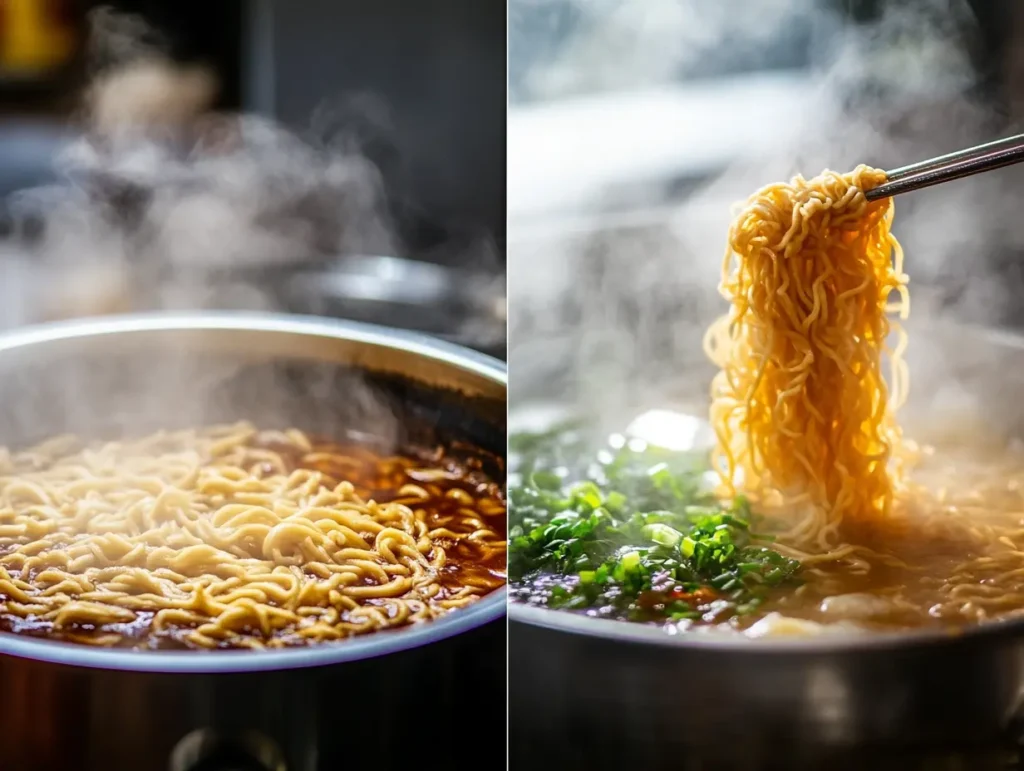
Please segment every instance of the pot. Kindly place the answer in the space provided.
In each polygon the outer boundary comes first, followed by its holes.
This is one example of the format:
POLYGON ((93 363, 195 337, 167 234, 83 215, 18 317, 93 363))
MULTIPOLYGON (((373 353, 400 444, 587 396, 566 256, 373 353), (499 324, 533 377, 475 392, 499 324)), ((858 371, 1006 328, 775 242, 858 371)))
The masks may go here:
MULTIPOLYGON (((0 678, 5 696, 4 720, 0 721, 1 767, 21 770, 66 768, 192 771, 220 769, 263 771, 313 771, 342 768, 408 768, 411 763, 439 763, 448 768, 480 768, 480 759, 504 754, 505 590, 435 621, 320 646, 277 651, 140 651, 101 649, 0 633, 0 678)), ((276 315, 201 314, 134 316, 49 325, 0 335, 0 441, 16 446, 64 431, 104 437, 242 418, 270 427, 294 425, 329 435, 343 426, 388 441, 461 441, 505 457, 505 373, 503 364, 471 351, 415 334, 361 324, 276 315)))
MULTIPOLYGON (((543 766, 562 769, 630 767, 652 769, 879 767, 878 752, 904 769, 913 767, 905 759, 935 748, 965 751, 1002 741, 1020 711, 1024 687, 1024 620, 1019 618, 966 629, 959 633, 910 633, 772 640, 720 639, 668 634, 661 629, 512 603, 509 610, 510 767, 523 768, 543 757, 543 766)), ((1016 334, 930 324, 910 333, 911 400, 901 416, 910 436, 920 438, 930 423, 962 422, 1009 436, 1024 436, 1024 339, 1016 334)))

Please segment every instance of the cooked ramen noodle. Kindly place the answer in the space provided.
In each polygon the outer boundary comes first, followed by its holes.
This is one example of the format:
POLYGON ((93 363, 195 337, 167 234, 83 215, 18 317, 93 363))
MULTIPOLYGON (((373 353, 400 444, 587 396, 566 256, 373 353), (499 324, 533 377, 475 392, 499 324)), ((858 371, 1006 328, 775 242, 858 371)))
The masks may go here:
POLYGON ((977 445, 964 455, 951 444, 927 453, 903 436, 896 415, 909 393, 909 375, 903 357, 908 339, 898 323, 909 315, 909 295, 901 247, 891 231, 894 209, 891 198, 869 202, 863 193, 885 180, 885 173, 862 165, 847 175, 828 171, 810 181, 801 177, 757 191, 741 210, 730 231, 720 288, 731 310, 708 330, 704 348, 720 369, 713 381, 710 420, 717 439, 711 458, 723 495, 747 494, 757 507, 789 524, 778 548, 801 559, 812 579, 777 606, 813 618, 885 617, 916 626, 925 618, 977 621, 1002 608, 1024 607, 1024 594, 984 585, 1011 566, 1024 576, 1024 532, 1016 516, 1024 507, 1017 483, 1024 468, 1020 454, 1002 451, 979 468, 977 445), (854 592, 861 594, 856 601, 833 601, 854 592))
POLYGON ((708 331, 706 349, 720 370, 713 383, 710 418, 718 439, 713 458, 726 495, 741 489, 766 506, 784 504, 805 514, 788 535, 794 543, 824 551, 838 544, 844 520, 874 521, 887 515, 900 482, 901 435, 893 413, 906 397, 908 381, 902 358, 905 337, 890 321, 890 312, 906 318, 910 303, 900 246, 890 231, 894 210, 890 198, 868 203, 863 192, 885 180, 884 173, 862 166, 847 175, 827 172, 816 178, 769 186, 755 193, 735 221, 729 239, 720 291, 731 304, 730 312, 708 331), (884 379, 886 360, 890 366, 890 384, 884 379))
POLYGON ((159 433, 139 440, 88 444, 75 437, 60 437, 24 451, 0 450, 0 629, 105 646, 221 648, 279 647, 317 643, 433 619, 470 604, 505 581, 505 507, 501 485, 487 476, 480 461, 455 459, 440 450, 381 456, 365 446, 320 442, 298 430, 260 431, 247 423, 209 429, 159 433))

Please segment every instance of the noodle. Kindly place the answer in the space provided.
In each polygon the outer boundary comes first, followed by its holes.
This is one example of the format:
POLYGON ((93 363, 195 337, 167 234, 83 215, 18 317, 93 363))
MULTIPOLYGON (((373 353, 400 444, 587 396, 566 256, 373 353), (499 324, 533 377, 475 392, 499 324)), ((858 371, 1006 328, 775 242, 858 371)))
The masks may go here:
POLYGON ((69 639, 103 645, 137 642, 153 647, 160 636, 194 648, 283 646, 321 642, 438 617, 504 584, 504 505, 495 485, 454 485, 458 472, 405 458, 362 457, 315 444, 301 431, 261 432, 245 423, 213 429, 156 434, 137 441, 86 446, 73 437, 56 439, 23 452, 0 451, 0 612, 14 631, 64 633, 69 639), (390 488, 394 491, 386 503, 366 498, 367 493, 390 488))
MULTIPOLYGON (((909 297, 901 247, 890 231, 894 206, 889 198, 869 203, 863 193, 884 181, 885 173, 862 165, 847 175, 833 172, 763 188, 749 199, 732 225, 719 290, 730 303, 729 313, 712 324, 703 340, 706 353, 720 369, 712 382, 710 420, 716 439, 711 458, 723 497, 745 492, 762 512, 777 513, 790 525, 775 548, 801 561, 810 581, 772 606, 791 616, 821 619, 831 598, 853 592, 883 601, 886 611, 874 622, 913 626, 942 621, 975 622, 1024 609, 1024 457, 1008 448, 981 459, 978 446, 959 441, 946 449, 945 464, 935 464, 935 451, 904 439, 895 415, 908 396, 909 376, 903 357, 907 339, 898 322, 909 316, 909 297)), ((864 599, 839 606, 864 612, 864 599)))
POLYGON ((750 198, 731 228, 720 291, 731 304, 730 313, 715 323, 705 337, 705 350, 720 370, 713 382, 710 420, 718 439, 712 457, 725 496, 743 490, 764 508, 798 508, 802 516, 785 537, 793 546, 824 553, 842 543, 843 524, 873 522, 887 516, 903 477, 898 459, 904 448, 894 412, 907 396, 908 379, 902 356, 905 343, 902 331, 890 319, 890 312, 907 318, 909 299, 900 246, 890 231, 894 207, 889 199, 868 203, 863 192, 884 181, 884 173, 861 165, 849 175, 827 172, 809 181, 797 176, 791 183, 767 186, 750 198), (890 383, 883 378, 885 359, 890 364, 890 383))

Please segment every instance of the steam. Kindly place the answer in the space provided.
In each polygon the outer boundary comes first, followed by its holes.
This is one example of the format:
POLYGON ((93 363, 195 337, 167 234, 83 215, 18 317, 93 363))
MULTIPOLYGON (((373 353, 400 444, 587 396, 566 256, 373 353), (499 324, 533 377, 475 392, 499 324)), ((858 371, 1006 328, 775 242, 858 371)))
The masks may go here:
POLYGON ((22 253, 19 284, 7 290, 30 299, 24 304, 39 311, 21 322, 147 309, 281 309, 282 299, 265 273, 272 268, 313 264, 348 253, 398 255, 406 251, 385 195, 381 171, 364 153, 365 142, 387 135, 387 109, 376 100, 361 95, 325 103, 313 117, 311 129, 301 134, 260 116, 220 114, 212 110, 218 86, 212 71, 173 63, 159 34, 139 19, 101 9, 93 14, 88 59, 94 73, 84 94, 80 134, 64 148, 58 160, 59 182, 17 194, 7 203, 14 237, 12 249, 22 253))
MULTIPOLYGON (((6 203, 11 236, 0 248, 0 323, 9 325, 127 311, 211 309, 283 310, 278 276, 300 265, 310 267, 348 254, 401 256, 405 250, 385 195, 381 171, 365 154, 366 142, 387 139, 389 112, 377 98, 357 96, 325 103, 314 116, 310 130, 300 134, 263 117, 217 113, 213 108, 218 85, 211 71, 174 64, 160 35, 139 19, 101 10, 93 14, 88 58, 94 74, 84 95, 79 130, 59 157, 59 182, 20 193, 6 203)), ((0 445, 39 439, 39 431, 135 432, 245 418, 268 428, 295 425, 340 438, 342 429, 356 425, 391 447, 401 444, 410 406, 389 396, 387 385, 360 371, 344 374, 331 367, 297 373, 284 367, 290 347, 241 335, 226 346, 216 334, 208 340, 182 334, 172 340, 156 337, 149 343, 121 342, 122 352, 97 342, 91 351, 34 369, 32 357, 19 368, 14 354, 5 355, 3 392, 23 406, 0 421, 0 445)))
MULTIPOLYGON (((547 3, 518 1, 510 6, 510 61, 532 54, 537 62, 520 87, 536 98, 570 98, 582 92, 610 94, 660 86, 684 76, 703 77, 713 64, 726 73, 757 66, 767 42, 785 49, 805 40, 812 57, 810 89, 790 106, 791 122, 775 144, 750 147, 747 156, 700 183, 695 193, 639 226, 601 225, 610 218, 602 209, 614 191, 592 190, 588 233, 557 232, 514 240, 510 252, 510 365, 513 402, 534 398, 567 400, 621 427, 642 404, 692 401, 703 406, 710 369, 700 348, 704 328, 726 308, 716 291, 725 239, 734 205, 765 184, 800 173, 810 177, 825 168, 848 169, 861 162, 888 169, 1012 132, 1004 116, 980 93, 972 54, 979 41, 979 25, 965 0, 920 0, 887 4, 880 19, 871 23, 843 20, 841 3, 785 0, 744 4, 673 0, 571 3, 575 30, 555 55, 541 56, 525 47, 516 51, 517 25, 536 18, 547 3)), ((995 271, 990 254, 1024 247, 1024 225, 1008 192, 1024 175, 1012 169, 897 198, 896 232, 906 250, 916 327, 951 318, 986 324, 1005 323, 1012 297, 1021 287, 995 271)), ((756 127, 759 114, 742 116, 756 127)), ((694 120, 715 121, 717 116, 693 116, 694 120)))
MULTIPOLYGON (((727 57, 739 64, 745 59, 744 52, 763 42, 785 37, 794 24, 799 24, 802 15, 816 10, 812 0, 761 0, 756 7, 748 6, 739 12, 734 2, 709 3, 698 0, 650 0, 643 2, 599 0, 572 4, 576 17, 577 30, 558 58, 528 74, 529 89, 540 95, 628 90, 663 82, 678 74, 698 74, 707 58, 727 57)), ((518 3, 513 0, 510 9, 513 24, 518 10, 537 13, 536 6, 553 5, 557 3, 518 3)))
POLYGON ((91 15, 91 34, 88 41, 87 58, 94 76, 85 94, 89 119, 94 131, 108 135, 124 132, 137 132, 163 124, 178 128, 209 108, 219 88, 213 73, 200 66, 175 66, 166 54, 167 43, 157 30, 152 29, 139 17, 116 13, 105 7, 99 7, 91 15))

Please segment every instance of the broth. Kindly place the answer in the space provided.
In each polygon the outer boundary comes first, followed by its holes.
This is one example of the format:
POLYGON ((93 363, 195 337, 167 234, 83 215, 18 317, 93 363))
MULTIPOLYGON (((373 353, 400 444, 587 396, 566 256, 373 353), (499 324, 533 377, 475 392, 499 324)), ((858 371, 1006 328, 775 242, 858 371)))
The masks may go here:
POLYGON ((575 428, 563 427, 550 434, 521 438, 514 443, 528 449, 513 455, 510 520, 511 597, 513 601, 561 609, 594 617, 658 625, 670 633, 705 631, 741 632, 749 636, 808 635, 832 631, 893 632, 921 629, 951 630, 1024 612, 1024 449, 1013 443, 1004 444, 958 434, 922 450, 887 520, 845 526, 842 542, 854 545, 827 555, 802 554, 778 537, 797 513, 715 498, 707 489, 714 483, 704 451, 672 452, 619 436, 593 450, 575 428), (713 545, 713 539, 688 530, 698 518, 711 515, 737 519, 738 524, 711 523, 727 533, 720 549, 753 556, 723 558, 708 570, 695 569, 696 556, 681 554, 687 538, 713 545), (549 556, 547 544, 576 540, 576 556, 563 561, 549 556), (612 525, 599 524, 591 532, 574 524, 608 508, 612 525), (541 504, 523 489, 548 483, 553 497, 541 504), (579 491, 580 480, 595 485, 591 508, 579 491), (632 505, 638 489, 649 498, 645 505, 632 505), (635 482, 646 477, 651 490, 644 492, 635 482), (775 556, 764 567, 756 562, 768 553, 775 556), (621 569, 632 559, 636 573, 621 569), (560 532, 549 533, 560 522, 567 522, 560 532), (636 477, 621 471, 632 466, 636 477))

